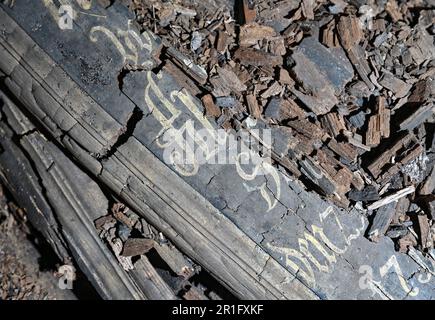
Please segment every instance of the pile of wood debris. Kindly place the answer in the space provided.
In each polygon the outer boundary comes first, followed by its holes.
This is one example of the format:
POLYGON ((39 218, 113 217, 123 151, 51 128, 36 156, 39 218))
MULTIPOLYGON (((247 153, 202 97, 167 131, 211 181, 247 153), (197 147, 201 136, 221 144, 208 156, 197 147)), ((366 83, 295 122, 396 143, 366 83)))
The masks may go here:
MULTIPOLYGON (((162 234, 122 203, 114 203, 109 214, 98 219, 94 223, 100 237, 108 246, 116 257, 122 267, 128 272, 142 285, 148 288, 147 293, 157 290, 151 298, 156 299, 174 299, 181 298, 187 300, 221 300, 220 296, 200 281, 200 272, 203 280, 205 272, 188 257, 182 253, 162 234)), ((226 298, 234 298, 231 294, 222 288, 226 298)), ((215 286, 214 290, 219 290, 222 286, 215 286)))
POLYGON ((366 211, 373 221, 366 234, 373 242, 385 234, 395 240, 398 250, 406 252, 410 246, 427 252, 434 246, 435 184, 434 93, 435 59, 434 32, 435 10, 432 1, 362 0, 242 0, 229 7, 227 1, 215 1, 215 6, 204 7, 201 2, 186 0, 161 1, 132 0, 130 6, 142 28, 151 30, 162 38, 164 47, 161 57, 162 68, 168 71, 193 95, 202 99, 206 116, 213 118, 223 128, 237 130, 245 126, 247 119, 255 119, 257 126, 271 128, 274 136, 273 155, 275 162, 313 189, 343 208, 356 207, 366 211))

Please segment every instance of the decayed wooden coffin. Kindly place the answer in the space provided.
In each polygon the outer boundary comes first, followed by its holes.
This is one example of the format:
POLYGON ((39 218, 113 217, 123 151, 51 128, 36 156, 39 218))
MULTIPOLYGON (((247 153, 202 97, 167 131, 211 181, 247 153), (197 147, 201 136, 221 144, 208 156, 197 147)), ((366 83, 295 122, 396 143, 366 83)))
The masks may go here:
MULTIPOLYGON (((96 3, 90 8, 80 7, 76 1, 59 1, 76 11, 71 28, 60 29, 59 8, 54 1, 17 1, 13 7, 0 5, 0 71, 3 89, 14 101, 2 105, 0 163, 3 168, 1 179, 7 185, 28 187, 27 192, 15 186, 15 193, 27 206, 40 209, 42 216, 34 210, 30 218, 45 232, 60 256, 67 255, 58 244, 64 241, 106 298, 145 298, 126 272, 120 271, 110 252, 99 251, 98 236, 92 226, 97 206, 108 206, 99 197, 98 184, 102 184, 171 240, 178 248, 211 273, 238 297, 248 299, 434 299, 435 291, 431 270, 420 260, 395 251, 391 239, 382 237, 377 244, 363 237, 368 225, 366 217, 355 208, 345 210, 304 189, 303 185, 279 166, 265 161, 242 163, 243 156, 259 159, 254 150, 242 156, 236 149, 231 163, 223 164, 196 161, 183 165, 167 161, 179 148, 177 139, 167 139, 166 132, 190 134, 201 129, 217 130, 217 125, 204 116, 202 102, 179 84, 160 64, 161 42, 151 31, 139 32, 130 21, 131 13, 117 2, 105 10, 96 3), (30 186, 40 180, 26 176, 20 166, 30 166, 44 182, 45 186, 30 186), (21 161, 14 167, 10 156, 24 151, 34 162, 21 161), (71 223, 71 217, 55 212, 71 212, 80 222, 71 223), (91 178, 82 179, 73 170, 85 171, 91 178)), ((196 67, 180 57, 179 62, 189 68, 196 67)), ((205 146, 193 138, 195 147, 205 146)), ((202 70, 193 70, 201 78, 202 70)), ((205 149, 206 157, 214 151, 205 149)))

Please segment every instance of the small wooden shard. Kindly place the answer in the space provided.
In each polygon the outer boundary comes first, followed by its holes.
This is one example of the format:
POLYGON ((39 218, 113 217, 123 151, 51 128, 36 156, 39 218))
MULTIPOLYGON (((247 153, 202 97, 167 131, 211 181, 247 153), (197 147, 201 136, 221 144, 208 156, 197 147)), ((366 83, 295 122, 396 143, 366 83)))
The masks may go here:
POLYGON ((420 189, 419 194, 424 195, 429 195, 434 193, 435 191, 435 167, 433 168, 432 168, 431 172, 426 179, 422 185, 422 186, 420 189))
POLYGON ((206 116, 217 118, 218 117, 221 115, 221 111, 219 107, 216 106, 213 100, 213 98, 209 93, 201 98, 202 101, 205 109, 205 112, 206 116))
POLYGON ((331 136, 336 137, 341 134, 341 132, 346 130, 346 128, 343 117, 337 113, 335 112, 331 112, 321 117, 321 121, 322 127, 326 129, 331 136))
POLYGON ((246 85, 244 85, 233 71, 226 68, 217 67, 217 72, 226 87, 230 88, 232 92, 241 92, 247 90, 246 85))
POLYGON ((342 142, 338 142, 334 139, 331 139, 328 143, 328 147, 338 155, 343 158, 350 162, 355 162, 357 158, 358 154, 357 150, 351 145, 347 143, 342 142))
POLYGON ((410 90, 412 86, 412 85, 408 84, 402 80, 396 77, 391 73, 387 71, 385 71, 382 76, 380 80, 378 81, 380 85, 381 85, 389 90, 393 92, 396 98, 401 98, 407 95, 410 90))
POLYGON ((256 12, 254 4, 255 2, 252 0, 243 0, 243 6, 244 22, 247 23, 251 23, 255 21, 256 17, 256 12))
POLYGON ((384 198, 373 203, 366 208, 369 210, 374 210, 397 200, 409 194, 411 194, 415 192, 415 188, 414 186, 410 186, 406 188, 405 188, 394 193, 384 198))
POLYGON ((357 17, 353 16, 341 16, 337 25, 337 28, 340 39, 342 45, 345 50, 349 50, 360 42, 364 35, 363 31, 361 27, 360 21, 357 17))
POLYGON ((187 90, 193 96, 200 95, 201 91, 192 79, 187 76, 184 72, 171 61, 167 59, 164 66, 164 70, 168 71, 175 79, 179 85, 187 90))
POLYGON ((258 104, 257 100, 255 96, 251 94, 250 94, 246 96, 246 103, 247 101, 248 108, 250 115, 256 119, 259 119, 261 116, 261 111, 258 104))
MULTIPOLYGON (((401 130, 411 130, 417 127, 423 123, 429 118, 435 114, 435 106, 431 102, 419 107, 415 107, 415 111, 410 114, 410 115, 400 122, 399 126, 401 130)), ((410 106, 411 109, 414 106, 410 106)))
POLYGON ((368 232, 368 237, 371 241, 375 242, 379 242, 380 237, 384 235, 388 228, 394 215, 395 210, 395 204, 391 203, 384 206, 376 211, 372 224, 368 232))
POLYGON ((278 95, 282 92, 283 88, 279 83, 280 82, 274 81, 270 87, 261 94, 261 97, 265 99, 269 98, 269 97, 278 95))
POLYGON ((314 0, 302 0, 301 6, 302 10, 302 14, 309 20, 313 20, 314 18, 314 6, 316 1, 314 0))
POLYGON ((432 247, 432 240, 430 237, 431 233, 430 232, 430 227, 428 219, 426 215, 417 215, 418 226, 419 234, 419 240, 422 247, 424 249, 431 247, 432 247))
POLYGON ((271 27, 254 23, 250 23, 242 26, 241 25, 239 37, 239 42, 241 46, 251 46, 256 44, 261 40, 270 38, 276 36, 275 30, 271 27))
POLYGON ((300 133, 311 139, 323 140, 325 133, 319 126, 305 119, 301 119, 297 120, 293 120, 288 122, 288 125, 300 133))
POLYGON ((182 54, 177 50, 171 47, 166 51, 166 53, 178 67, 179 67, 188 75, 196 81, 201 84, 206 84, 208 76, 206 71, 201 67, 195 64, 191 59, 186 56, 182 54))
POLYGON ((219 31, 216 43, 216 49, 219 53, 223 54, 226 51, 228 43, 228 37, 227 33, 223 31, 219 31))
POLYGON ((396 156, 396 153, 405 146, 409 144, 413 136, 413 135, 409 133, 400 137, 392 144, 388 145, 384 152, 374 159, 367 167, 374 177, 378 177, 382 172, 383 168, 390 163, 392 157, 396 156))
POLYGON ((154 244, 154 240, 150 239, 140 238, 130 238, 125 241, 121 254, 122 256, 127 257, 142 255, 146 253, 152 248, 154 244))
POLYGON ((249 48, 240 48, 235 52, 234 57, 235 59, 240 61, 241 64, 246 65, 250 65, 259 67, 260 66, 272 66, 281 65, 283 61, 282 57, 271 54, 257 49, 249 48))
POLYGON ((388 138, 390 135, 390 110, 385 107, 385 97, 378 97, 377 107, 376 114, 371 116, 369 119, 368 128, 366 134, 366 144, 369 146, 377 146, 380 142, 382 138, 388 138))
POLYGON ((286 69, 282 68, 280 70, 279 78, 279 82, 284 85, 284 84, 292 86, 294 86, 295 82, 294 81, 290 76, 289 72, 286 69))

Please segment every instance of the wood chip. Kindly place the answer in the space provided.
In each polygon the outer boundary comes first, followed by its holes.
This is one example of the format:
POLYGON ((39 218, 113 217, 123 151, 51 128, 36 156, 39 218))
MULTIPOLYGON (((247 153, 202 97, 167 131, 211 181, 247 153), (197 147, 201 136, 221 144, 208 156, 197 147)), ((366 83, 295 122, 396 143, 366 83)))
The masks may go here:
POLYGON ((242 65, 261 66, 274 66, 282 64, 283 60, 281 56, 277 56, 257 49, 249 48, 240 48, 235 52, 234 57, 235 59, 240 61, 242 65))
POLYGON ((121 254, 122 256, 127 257, 142 255, 148 252, 154 245, 154 240, 150 239, 140 238, 128 238, 124 243, 123 248, 121 254))
POLYGON ((201 98, 201 99, 205 109, 205 112, 206 116, 217 118, 218 117, 221 115, 221 109, 215 105, 215 104, 213 101, 213 97, 209 94, 206 95, 201 98))
POLYGON ((397 200, 409 194, 411 194, 415 192, 415 188, 414 186, 410 186, 406 188, 405 188, 394 193, 384 198, 373 203, 366 208, 369 210, 374 210, 397 200))
POLYGON ((240 27, 239 42, 240 46, 251 46, 256 44, 261 40, 270 38, 276 36, 275 30, 271 27, 254 23, 250 23, 244 25, 240 27))

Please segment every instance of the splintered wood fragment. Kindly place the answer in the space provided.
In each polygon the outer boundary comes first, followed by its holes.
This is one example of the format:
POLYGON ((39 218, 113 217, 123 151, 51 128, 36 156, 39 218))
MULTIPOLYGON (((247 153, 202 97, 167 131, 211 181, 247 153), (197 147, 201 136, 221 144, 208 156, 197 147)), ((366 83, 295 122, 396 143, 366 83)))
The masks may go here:
POLYGON ((276 37, 272 39, 270 39, 269 44, 269 52, 275 55, 279 55, 282 56, 286 54, 286 47, 284 39, 281 37, 276 37))
POLYGON ((326 129, 331 136, 336 137, 343 131, 347 130, 346 129, 343 117, 337 113, 335 112, 331 112, 321 117, 321 121, 322 127, 326 129))
POLYGON ((377 104, 376 114, 371 116, 369 119, 368 128, 366 134, 366 144, 369 146, 377 146, 380 142, 382 138, 388 138, 390 135, 390 110, 385 107, 385 97, 378 97, 377 104))
POLYGON ((425 249, 431 247, 430 231, 430 227, 428 219, 426 215, 417 215, 417 219, 419 227, 418 229, 420 234, 419 233, 420 238, 419 236, 420 243, 423 249, 425 249))
POLYGON ((354 146, 366 151, 370 151, 371 149, 372 148, 362 143, 362 139, 359 135, 352 133, 348 131, 343 131, 343 133, 346 138, 348 142, 354 146))
POLYGON ((381 137, 379 127, 379 117, 376 115, 374 115, 370 117, 366 134, 366 145, 371 146, 376 146, 380 143, 381 137))
POLYGON ((169 60, 165 61, 164 69, 167 71, 171 74, 180 86, 184 88, 191 93, 192 96, 196 96, 202 93, 201 92, 201 91, 192 79, 187 76, 184 72, 171 61, 169 60))
POLYGON ((256 44, 260 41, 264 39, 268 39, 276 36, 275 30, 271 27, 254 23, 250 23, 244 25, 240 27, 239 41, 241 46, 251 46, 256 44))
POLYGON ((357 158, 358 154, 357 150, 351 145, 347 143, 339 142, 338 143, 335 139, 331 139, 328 143, 328 147, 338 155, 343 158, 350 162, 355 162, 357 158))
POLYGON ((150 239, 140 238, 128 238, 124 243, 123 248, 121 254, 122 256, 127 257, 142 255, 146 253, 152 248, 154 244, 154 240, 150 239))
POLYGON ((381 78, 378 82, 381 85, 391 91, 392 91, 396 98, 401 98, 407 95, 410 90, 412 86, 412 85, 409 84, 396 77, 391 73, 387 71, 384 71, 381 78))
POLYGON ((389 138, 390 134, 390 110, 386 108, 385 104, 386 102, 384 97, 380 96, 377 100, 378 100, 377 113, 378 113, 379 121, 379 126, 380 136, 383 138, 389 138))
POLYGON ((367 167, 374 177, 378 177, 382 170, 385 165, 389 163, 392 157, 396 155, 397 151, 410 142, 413 136, 410 132, 405 135, 398 138, 392 145, 388 146, 384 152, 374 159, 374 161, 367 167))
POLYGON ((403 16, 397 3, 397 0, 388 0, 386 4, 385 5, 385 11, 389 14, 393 21, 394 22, 398 22, 398 21, 403 19, 403 16))
POLYGON ((302 0, 301 6, 302 10, 302 14, 309 20, 314 20, 314 6, 316 1, 314 0, 302 0))
POLYGON ((131 257, 126 257, 121 255, 121 253, 123 249, 123 245, 121 239, 117 238, 116 238, 111 241, 109 241, 109 245, 111 246, 112 250, 116 257, 119 263, 120 263, 124 270, 128 271, 129 270, 133 270, 134 266, 132 262, 131 257))
POLYGON ((360 42, 364 35, 361 25, 360 21, 357 17, 353 16, 341 16, 337 25, 337 28, 340 39, 342 45, 345 50, 349 50, 360 42))
POLYGON ((246 85, 243 84, 238 77, 233 71, 226 68, 217 67, 216 69, 218 74, 220 78, 224 83, 224 86, 229 88, 234 92, 241 92, 246 90, 247 89, 246 85))
POLYGON ((261 116, 261 111, 256 98, 253 94, 248 94, 246 97, 246 102, 248 106, 249 114, 256 119, 259 119, 261 116))
POLYGON ((371 204, 366 208, 369 210, 374 210, 386 205, 399 199, 415 192, 415 188, 414 186, 410 186, 406 188, 405 188, 394 193, 386 197, 371 204))
MULTIPOLYGON (((409 97, 407 101, 411 104, 419 106, 420 105, 424 104, 428 99, 432 93, 432 88, 434 85, 434 80, 431 78, 427 78, 420 81, 416 84, 415 85, 410 96, 409 97)), ((432 74, 431 76, 435 75, 435 69, 434 67, 432 74)))
POLYGON ((175 64, 179 67, 188 75, 196 81, 202 85, 206 83, 208 76, 206 71, 201 67, 195 64, 192 60, 175 49, 171 47, 167 49, 166 54, 172 59, 175 64))
POLYGON ((346 52, 348 52, 348 56, 361 78, 367 86, 371 92, 375 89, 374 85, 370 79, 370 75, 371 71, 370 67, 365 56, 365 52, 363 48, 359 45, 355 45, 355 46, 351 48, 346 52))
POLYGON ((203 104, 205 109, 205 112, 206 116, 217 118, 218 117, 221 115, 221 109, 214 104, 213 97, 209 94, 207 94, 201 98, 203 104))
POLYGON ((384 235, 388 228, 394 215, 395 210, 395 204, 391 203, 387 203, 376 212, 371 226, 368 232, 368 238, 374 242, 378 242, 380 237, 384 235))
MULTIPOLYGON (((367 86, 371 92, 375 89, 374 85, 371 81, 369 77, 371 73, 371 70, 366 58, 364 49, 358 44, 354 44, 354 45, 347 48, 344 46, 342 42, 342 44, 346 51, 349 59, 355 68, 361 78, 367 86)), ((346 45, 348 45, 353 42, 346 37, 344 41, 346 45)), ((340 40, 342 41, 342 37, 340 35, 340 40)))
POLYGON ((322 43, 326 46, 330 48, 338 47, 339 45, 339 41, 336 32, 336 27, 335 22, 333 19, 332 21, 328 23, 322 33, 322 43))
POLYGON ((254 22, 256 18, 256 14, 255 5, 254 6, 255 1, 251 0, 243 0, 243 6, 244 22, 246 23, 250 23, 254 22))
POLYGON ((293 120, 288 122, 288 126, 292 127, 294 129, 307 137, 311 139, 316 139, 323 140, 323 137, 324 139, 326 133, 317 125, 305 119, 300 119, 298 120, 293 120))
POLYGON ((418 245, 418 243, 416 238, 411 232, 409 233, 398 240, 399 250, 399 252, 403 253, 407 253, 409 249, 413 247, 418 245))
POLYGON ((265 99, 270 98, 268 97, 279 95, 282 91, 283 89, 279 83, 280 82, 274 81, 271 86, 267 89, 261 94, 261 97, 265 99))
POLYGON ((289 141, 290 148, 292 152, 294 152, 296 157, 299 159, 303 158, 304 155, 310 154, 314 151, 316 143, 316 139, 311 139, 297 132, 293 132, 293 134, 294 138, 289 141))
POLYGON ((298 165, 293 161, 287 157, 276 157, 272 156, 273 160, 277 161, 277 162, 289 171, 297 178, 299 178, 301 175, 302 174, 298 168, 298 165))
MULTIPOLYGON (((431 102, 422 106, 416 107, 414 112, 412 113, 405 119, 400 122, 399 127, 402 130, 411 130, 417 127, 423 123, 435 113, 435 106, 431 102)), ((410 106, 411 109, 414 106, 410 106)))
POLYGON ((116 222, 115 218, 111 215, 107 215, 99 218, 94 221, 94 224, 97 230, 101 230, 104 226, 104 225, 108 224, 112 224, 116 222))
POLYGON ((405 215, 408 210, 410 203, 409 199, 405 197, 401 197, 397 202, 395 209, 395 213, 392 220, 392 223, 397 224, 403 221, 405 215))
POLYGON ((318 163, 333 180, 335 184, 335 189, 337 194, 343 195, 350 191, 353 177, 352 172, 346 168, 341 165, 341 163, 336 160, 329 152, 325 152, 322 150, 318 150, 317 155, 318 163))
POLYGON ((426 179, 422 185, 419 192, 420 195, 429 195, 434 193, 435 189, 435 167, 433 168, 432 168, 431 172, 426 179))
POLYGON ((282 68, 280 70, 279 78, 279 82, 284 85, 284 84, 287 85, 294 86, 295 84, 294 80, 291 78, 289 73, 286 69, 282 68))
POLYGON ((404 157, 399 161, 397 162, 391 167, 383 174, 377 179, 378 182, 383 183, 389 181, 392 177, 398 173, 403 166, 417 158, 420 154, 424 152, 424 149, 422 145, 418 144, 417 144, 404 151, 404 152, 400 155, 404 157))
POLYGON ((273 66, 280 65, 283 63, 283 59, 281 56, 277 56, 257 49, 251 48, 240 48, 235 52, 234 57, 235 59, 240 61, 241 65, 250 65, 259 67, 260 66, 273 66))
POLYGON ((228 42, 228 37, 227 33, 223 31, 219 31, 216 43, 216 49, 219 53, 223 54, 226 51, 228 42))

